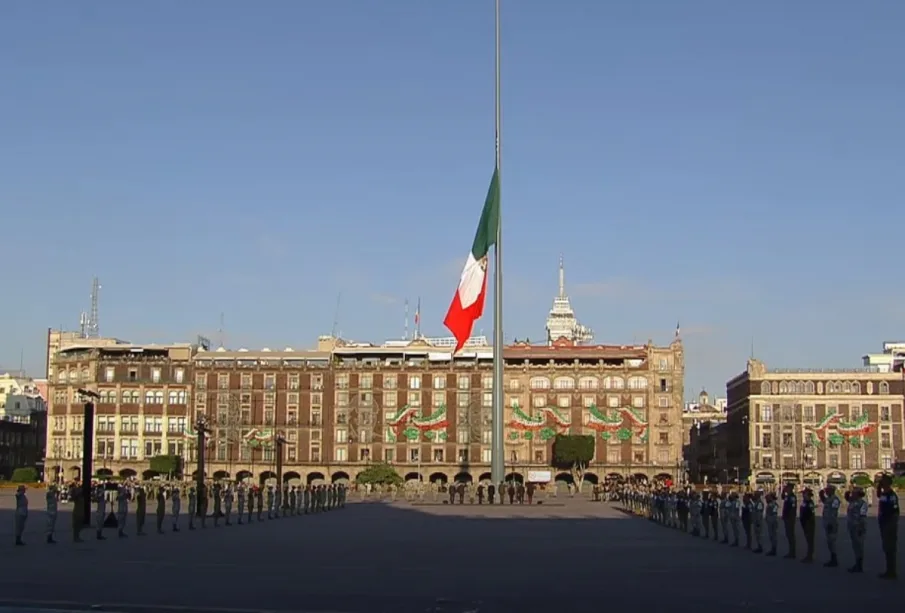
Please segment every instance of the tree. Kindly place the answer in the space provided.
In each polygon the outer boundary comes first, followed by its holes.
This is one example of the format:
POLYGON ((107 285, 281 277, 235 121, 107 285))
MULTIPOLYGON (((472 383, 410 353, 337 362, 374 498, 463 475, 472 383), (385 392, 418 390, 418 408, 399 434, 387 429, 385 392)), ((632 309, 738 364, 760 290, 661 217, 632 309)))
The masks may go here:
POLYGON ((580 492, 583 483, 586 469, 593 459, 595 451, 595 437, 591 435, 574 435, 560 434, 555 436, 553 444, 553 451, 552 466, 562 469, 569 470, 577 488, 580 492))
POLYGON ((178 455, 159 455, 151 458, 149 462, 149 469, 163 475, 181 475, 183 466, 182 457, 178 455))
POLYGON ((34 483, 38 481, 38 471, 32 467, 21 467, 14 470, 11 477, 11 481, 15 483, 34 483))
POLYGON ((402 477, 389 464, 381 463, 377 463, 369 466, 357 475, 356 480, 357 483, 365 485, 369 484, 374 485, 391 485, 400 486, 403 482, 402 477))

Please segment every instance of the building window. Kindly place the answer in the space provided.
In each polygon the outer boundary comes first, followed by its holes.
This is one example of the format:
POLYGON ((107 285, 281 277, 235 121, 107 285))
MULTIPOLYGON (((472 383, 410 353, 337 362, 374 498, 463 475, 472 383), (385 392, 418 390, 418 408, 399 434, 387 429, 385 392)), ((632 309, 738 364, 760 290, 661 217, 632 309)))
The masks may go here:
MULTIPOLYGON (((645 404, 644 401, 645 397, 640 395, 636 395, 632 397, 632 403, 633 407, 638 408, 643 408, 645 404)), ((665 406, 669 407, 668 406, 668 400, 665 406)))
POLYGON ((864 468, 863 461, 863 456, 859 453, 857 454, 851 454, 850 458, 851 468, 857 470, 864 468))
POLYGON ((621 463, 621 451, 617 449, 609 449, 607 452, 607 462, 612 465, 619 464, 621 463))
POLYGON ((161 369, 159 368, 152 368, 151 373, 151 377, 152 383, 160 383, 161 377, 161 369))
POLYGON ((410 375, 408 379, 409 389, 421 389, 421 380, 420 376, 414 375, 410 375))
POLYGON ((545 453, 543 449, 534 449, 534 463, 541 464, 545 462, 545 453))
POLYGON ((892 469, 892 457, 887 455, 883 455, 881 459, 881 468, 888 471, 892 469))
POLYGON ((657 458, 658 464, 665 465, 670 463, 670 458, 668 450, 658 450, 657 454, 657 458))
POLYGON ((115 367, 105 367, 105 382, 113 382, 115 379, 115 367))
POLYGON ((764 422, 768 422, 773 421, 773 409, 772 405, 761 405, 760 410, 760 421, 764 422))
POLYGON ((805 421, 815 421, 815 411, 814 406, 810 405, 806 405, 802 407, 802 419, 805 421))
POLYGON ((557 403, 558 407, 563 408, 567 408, 571 407, 571 396, 567 395, 560 395, 557 399, 557 403))
POLYGON ((762 447, 767 448, 772 448, 772 433, 768 432, 764 432, 762 435, 762 447))
POLYGON ((394 463, 396 455, 395 450, 391 448, 389 449, 384 449, 384 461, 388 463, 394 463))
POLYGON ((880 421, 891 421, 891 411, 889 406, 881 406, 879 410, 879 417, 880 421))
POLYGON ((490 449, 481 449, 481 459, 482 463, 490 463, 491 461, 492 453, 490 449))
POLYGON ((887 448, 887 449, 892 447, 891 434, 890 432, 880 432, 880 447, 883 448, 887 448))
POLYGON ((373 386, 373 376, 370 374, 359 374, 359 389, 371 389, 373 386))
POLYGON ((850 407, 850 415, 851 419, 860 419, 862 416, 862 410, 861 406, 855 405, 850 407))
POLYGON ((342 462, 347 461, 347 456, 348 452, 345 447, 338 447, 334 449, 335 453, 335 461, 342 462))
POLYGON ((613 395, 609 395, 607 398, 607 406, 611 408, 618 408, 621 404, 619 396, 613 395))
POLYGON ((438 390, 446 388, 446 375, 435 375, 433 378, 433 388, 438 390))
POLYGON ((444 449, 434 449, 432 452, 433 462, 437 462, 441 463, 444 462, 444 449))
POLYGON ((337 428, 335 432, 335 439, 336 443, 343 444, 348 443, 348 430, 344 428, 337 428))
POLYGON ((879 385, 879 393, 882 395, 888 395, 889 393, 889 386, 888 382, 884 381, 882 381, 879 385))
POLYGON ((664 396, 660 396, 659 398, 658 396, 658 406, 662 408, 666 408, 669 407, 669 398, 664 396))
POLYGON ((420 461, 420 448, 409 448, 409 461, 414 462, 420 461))

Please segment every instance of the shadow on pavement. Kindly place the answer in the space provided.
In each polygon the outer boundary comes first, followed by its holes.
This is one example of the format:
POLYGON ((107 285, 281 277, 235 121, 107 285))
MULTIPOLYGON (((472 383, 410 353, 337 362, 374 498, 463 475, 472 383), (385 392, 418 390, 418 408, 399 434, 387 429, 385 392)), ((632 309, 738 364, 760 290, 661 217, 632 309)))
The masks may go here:
MULTIPOLYGON (((903 592, 900 584, 883 583, 872 576, 880 569, 871 556, 869 574, 854 577, 841 570, 772 559, 698 539, 624 514, 606 504, 575 500, 559 506, 414 506, 404 503, 357 503, 327 513, 186 532, 172 533, 120 540, 110 532, 108 541, 72 544, 68 534, 58 530, 60 544, 51 547, 40 542, 4 551, 5 571, 0 577, 0 604, 25 603, 61 607, 75 603, 101 605, 108 611, 256 611, 421 613, 595 611, 614 607, 696 609, 705 604, 714 610, 776 611, 777 605, 804 611, 870 607, 903 592)), ((127 532, 134 535, 133 516, 127 532)), ((69 526, 61 514, 60 527, 69 526)))

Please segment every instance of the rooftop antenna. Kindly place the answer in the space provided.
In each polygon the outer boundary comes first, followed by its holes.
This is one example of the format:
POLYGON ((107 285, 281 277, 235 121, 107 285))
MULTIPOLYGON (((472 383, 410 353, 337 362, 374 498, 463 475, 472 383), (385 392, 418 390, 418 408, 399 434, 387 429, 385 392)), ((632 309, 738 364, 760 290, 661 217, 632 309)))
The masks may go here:
POLYGON ((20 377, 24 377, 25 375, 24 362, 24 348, 23 348, 21 349, 20 350, 20 363, 19 365, 20 377))
POLYGON ((331 338, 337 338, 338 320, 340 306, 341 302, 341 297, 342 295, 340 291, 337 296, 336 305, 335 307, 333 323, 331 331, 331 338))
POLYGON ((224 330, 224 323, 225 317, 223 312, 221 312, 220 315, 218 334, 218 344, 219 348, 224 348, 225 335, 224 330))
POLYGON ((99 330, 99 292, 101 288, 98 277, 94 276, 92 283, 91 300, 90 312, 86 328, 87 338, 99 338, 100 335, 99 330))
POLYGON ((409 301, 407 297, 404 302, 404 333, 403 340, 409 340, 409 301))
POLYGON ((559 263, 559 298, 565 298, 565 287, 564 264, 564 259, 563 254, 560 254, 559 263))

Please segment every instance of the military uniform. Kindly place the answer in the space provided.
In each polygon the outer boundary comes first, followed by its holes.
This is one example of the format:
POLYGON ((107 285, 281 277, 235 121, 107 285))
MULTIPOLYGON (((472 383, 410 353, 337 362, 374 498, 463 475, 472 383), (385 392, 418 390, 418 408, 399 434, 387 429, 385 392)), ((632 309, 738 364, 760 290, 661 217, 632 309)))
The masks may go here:
POLYGON ((768 539, 770 543, 770 550, 766 555, 772 557, 777 555, 778 542, 779 506, 775 494, 772 493, 767 496, 767 500, 765 508, 765 521, 768 539))
POLYGON ((71 523, 73 542, 83 542, 80 535, 84 524, 84 507, 81 487, 74 485, 69 489, 69 499, 73 506, 71 518, 71 523))
POLYGON ((162 486, 158 486, 156 494, 156 525, 158 534, 164 534, 163 525, 165 520, 166 510, 166 498, 164 489, 162 486))
POLYGON ((783 497, 782 513, 781 516, 788 545, 788 551, 785 558, 792 559, 797 557, 796 548, 796 518, 798 507, 797 498, 793 486, 787 485, 783 497))
POLYGON ((751 505, 751 527, 753 534, 754 542, 755 546, 753 552, 758 554, 763 552, 763 528, 765 505, 763 499, 763 492, 757 491, 754 496, 751 505))
POLYGON ((720 516, 721 530, 723 537, 721 542, 724 544, 729 544, 729 533, 731 510, 731 502, 726 492, 721 493, 720 510, 720 516))
POLYGON ((136 519, 137 535, 139 536, 144 535, 143 529, 146 517, 147 507, 147 495, 144 486, 139 486, 136 491, 136 519))
POLYGON ((227 485, 223 494, 223 499, 225 514, 225 525, 230 526, 231 524, 231 514, 232 512, 234 495, 231 486, 227 485))
POLYGON ((221 495, 222 491, 219 483, 215 483, 212 487, 211 494, 213 501, 213 513, 214 527, 219 527, 219 521, 222 514, 222 500, 221 495))
POLYGON ((56 486, 52 484, 48 486, 45 496, 46 502, 46 542, 49 544, 55 544, 56 542, 54 538, 55 528, 58 512, 58 494, 56 486))
POLYGON ((117 489, 116 498, 116 514, 118 533, 118 538, 126 538, 125 529, 126 522, 128 511, 129 494, 127 489, 124 485, 120 485, 117 489))
POLYGON ((883 551, 885 556, 886 570, 879 576, 884 579, 897 579, 897 549, 898 523, 900 514, 899 501, 896 493, 892 488, 892 480, 888 475, 884 475, 881 480, 877 498, 878 504, 878 521, 883 551))
POLYGON ((15 517, 15 546, 24 546, 23 537, 27 521, 28 511, 28 501, 26 493, 26 487, 23 485, 18 485, 15 497, 16 502, 15 517))
POLYGON ((806 554, 801 562, 808 563, 813 561, 815 546, 816 518, 816 506, 813 500, 810 488, 806 488, 803 494, 801 505, 799 509, 799 520, 803 530, 807 547, 806 554))
POLYGON ((238 524, 243 524, 243 516, 246 511, 245 505, 246 501, 246 487, 244 483, 240 483, 237 487, 236 495, 238 524))
POLYGON ((96 538, 98 540, 105 540, 103 533, 104 524, 106 516, 106 491, 104 485, 100 483, 95 490, 95 500, 97 505, 95 518, 96 538))
POLYGON ((834 567, 838 566, 837 546, 838 528, 838 518, 841 502, 838 497, 834 486, 830 485, 820 492, 820 497, 823 508, 822 515, 822 521, 823 525, 830 557, 829 561, 823 566, 830 567, 834 567))
POLYGON ((179 532, 178 522, 181 509, 181 490, 177 487, 173 487, 171 495, 172 495, 171 508, 172 530, 174 532, 179 532))
POLYGON ((855 564, 848 571, 852 573, 863 573, 863 566, 866 532, 866 523, 868 512, 868 505, 865 499, 863 490, 857 488, 845 496, 849 503, 847 511, 846 521, 855 560, 855 564))
POLYGON ((188 530, 195 530, 194 520, 197 513, 198 500, 195 486, 190 486, 187 493, 187 503, 188 525, 188 530))

